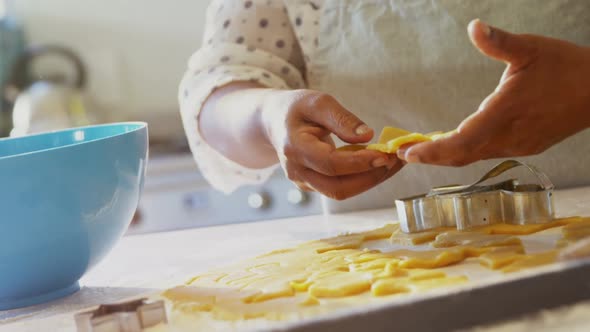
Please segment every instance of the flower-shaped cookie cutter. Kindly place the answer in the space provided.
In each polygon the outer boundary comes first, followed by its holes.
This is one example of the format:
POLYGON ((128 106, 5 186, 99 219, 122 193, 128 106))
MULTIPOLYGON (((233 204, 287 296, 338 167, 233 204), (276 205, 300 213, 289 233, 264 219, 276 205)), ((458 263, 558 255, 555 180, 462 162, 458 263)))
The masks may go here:
POLYGON ((533 166, 514 160, 505 160, 494 167, 475 183, 468 185, 455 185, 433 188, 429 193, 397 200, 395 202, 402 231, 406 233, 413 233, 441 227, 456 227, 459 231, 474 227, 502 223, 519 225, 545 223, 554 219, 554 207, 552 197, 553 184, 545 174, 533 166), (539 184, 519 184, 517 180, 513 179, 490 185, 479 185, 484 181, 496 177, 510 169, 523 166, 537 177, 539 184))

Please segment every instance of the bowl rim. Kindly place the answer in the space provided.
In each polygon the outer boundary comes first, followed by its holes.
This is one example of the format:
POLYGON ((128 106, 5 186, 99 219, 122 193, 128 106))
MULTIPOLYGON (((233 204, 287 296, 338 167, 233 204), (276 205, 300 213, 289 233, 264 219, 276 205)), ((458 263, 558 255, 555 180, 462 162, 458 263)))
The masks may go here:
POLYGON ((27 138, 43 136, 51 136, 62 133, 73 132, 80 130, 92 128, 108 127, 130 125, 137 125, 137 128, 131 130, 86 141, 74 142, 70 144, 31 151, 3 156, 0 156, 0 161, 13 158, 37 154, 57 150, 68 148, 80 145, 92 143, 132 133, 140 130, 147 129, 148 125, 147 122, 139 121, 128 121, 126 122, 118 122, 99 124, 76 127, 68 128, 57 130, 16 137, 10 137, 0 138, 0 144, 6 141, 17 140, 27 138))

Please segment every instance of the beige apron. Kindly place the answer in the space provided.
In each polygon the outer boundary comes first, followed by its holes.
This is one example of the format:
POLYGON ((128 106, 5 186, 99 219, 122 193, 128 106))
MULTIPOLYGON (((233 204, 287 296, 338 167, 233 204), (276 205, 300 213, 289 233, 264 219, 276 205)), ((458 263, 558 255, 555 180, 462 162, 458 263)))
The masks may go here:
MULTIPOLYGON (((319 20, 319 47, 302 50, 308 55, 307 72, 310 88, 326 92, 334 96, 378 132, 385 124, 419 132, 454 129, 466 116, 475 111, 483 99, 494 90, 505 66, 482 55, 471 45, 465 28, 471 19, 478 18, 509 31, 538 34, 559 38, 590 46, 590 1, 568 0, 539 1, 529 0, 462 1, 458 0, 395 0, 383 1, 327 0, 313 2, 321 6, 319 20)), ((408 165, 390 180, 363 194, 342 202, 326 200, 327 212, 332 212, 392 206, 394 199, 424 192, 434 186, 455 183, 466 183, 476 179, 499 160, 490 160, 459 168, 418 165, 408 165)), ((541 155, 519 159, 535 164, 547 173, 558 188, 590 184, 590 131, 587 130, 553 147, 541 155)))

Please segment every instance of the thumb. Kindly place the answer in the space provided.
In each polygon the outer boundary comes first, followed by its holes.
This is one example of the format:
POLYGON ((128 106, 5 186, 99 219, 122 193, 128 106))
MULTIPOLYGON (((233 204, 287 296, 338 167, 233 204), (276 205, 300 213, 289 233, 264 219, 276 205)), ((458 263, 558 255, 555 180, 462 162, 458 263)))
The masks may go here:
POLYGON ((306 108, 305 113, 306 118, 324 127, 344 141, 351 144, 368 142, 373 137, 373 130, 355 115, 349 111, 336 101, 333 97, 322 95, 314 100, 313 107, 306 108))
POLYGON ((526 65, 534 58, 536 51, 535 43, 526 35, 513 34, 488 25, 476 18, 468 24, 468 33, 472 43, 483 54, 495 59, 517 67, 521 67, 526 65))

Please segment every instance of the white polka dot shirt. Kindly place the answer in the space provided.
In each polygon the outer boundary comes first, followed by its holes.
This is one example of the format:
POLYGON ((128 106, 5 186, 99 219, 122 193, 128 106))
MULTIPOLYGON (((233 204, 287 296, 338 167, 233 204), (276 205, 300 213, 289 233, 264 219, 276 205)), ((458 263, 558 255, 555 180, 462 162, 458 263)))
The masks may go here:
POLYGON ((305 54, 310 47, 316 47, 318 43, 317 34, 319 1, 291 1, 287 6, 283 0, 213 0, 207 10, 205 31, 202 45, 190 58, 188 68, 179 86, 179 101, 183 123, 192 153, 202 173, 212 186, 228 194, 243 185, 263 183, 272 175, 277 165, 264 169, 253 169, 245 167, 229 159, 210 146, 201 136, 198 127, 199 113, 208 96, 218 87, 237 81, 251 81, 270 88, 281 89, 297 89, 306 87, 305 63, 311 60, 305 54))

